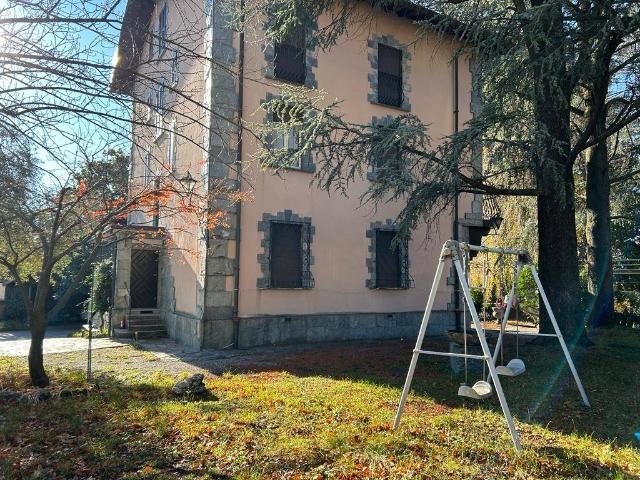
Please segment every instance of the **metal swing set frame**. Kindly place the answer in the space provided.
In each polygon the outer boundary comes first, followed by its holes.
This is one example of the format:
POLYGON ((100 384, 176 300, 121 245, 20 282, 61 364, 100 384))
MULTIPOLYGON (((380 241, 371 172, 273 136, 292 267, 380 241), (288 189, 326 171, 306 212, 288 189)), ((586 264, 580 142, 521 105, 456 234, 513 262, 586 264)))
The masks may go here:
POLYGON ((516 291, 518 279, 524 267, 529 267, 539 293, 554 329, 554 333, 517 332, 521 335, 544 337, 554 337, 558 339, 584 404, 590 408, 589 401, 545 292, 529 253, 523 249, 506 249, 472 245, 467 243, 450 240, 443 245, 432 287, 430 292, 405 382, 394 423, 394 429, 398 429, 410 389, 419 355, 430 355, 481 360, 486 363, 489 370, 487 382, 492 380, 516 451, 521 453, 522 445, 504 394, 496 367, 496 361, 502 347, 504 335, 517 333, 505 329, 516 291), (482 349, 483 355, 446 352, 423 350, 422 347, 436 295, 444 269, 445 264, 448 260, 452 261, 482 349), (470 288, 465 271, 464 260, 470 252, 481 252, 516 256, 516 262, 514 280, 507 301, 495 350, 492 354, 488 345, 485 334, 471 296, 470 288))

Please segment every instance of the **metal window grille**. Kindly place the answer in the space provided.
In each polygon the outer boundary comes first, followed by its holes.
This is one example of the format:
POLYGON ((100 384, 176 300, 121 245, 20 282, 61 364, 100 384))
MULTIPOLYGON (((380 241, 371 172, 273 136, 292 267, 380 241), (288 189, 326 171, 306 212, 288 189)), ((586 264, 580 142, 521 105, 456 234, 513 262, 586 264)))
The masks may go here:
POLYGON ((306 42, 304 29, 298 28, 281 42, 276 44, 274 50, 275 55, 274 62, 274 76, 279 79, 301 84, 304 84, 306 79, 306 42))
POLYGON ((303 263, 303 224, 295 223, 291 223, 271 222, 271 229, 270 267, 271 279, 271 288, 303 288, 304 284, 303 263))
POLYGON ((403 101, 402 80, 402 51, 399 49, 380 44, 378 46, 378 102, 384 104, 394 106, 401 106, 403 101))
POLYGON ((408 288, 410 281, 409 276, 407 247, 404 243, 394 246, 393 241, 398 231, 378 229, 375 233, 376 237, 375 253, 376 281, 376 288, 408 288))

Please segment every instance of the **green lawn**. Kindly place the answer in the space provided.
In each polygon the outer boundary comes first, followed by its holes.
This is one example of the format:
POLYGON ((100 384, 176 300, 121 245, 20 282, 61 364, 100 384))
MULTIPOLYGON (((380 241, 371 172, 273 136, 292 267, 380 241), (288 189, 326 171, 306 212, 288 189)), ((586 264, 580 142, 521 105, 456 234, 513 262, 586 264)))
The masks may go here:
MULTIPOLYGON (((582 408, 577 391, 560 362, 559 347, 527 345, 521 352, 528 369, 522 377, 504 380, 505 392, 515 415, 525 451, 516 457, 495 397, 483 402, 465 401, 455 395, 460 378, 452 378, 444 359, 426 359, 418 367, 414 394, 410 398, 399 433, 390 429, 412 346, 407 342, 392 342, 370 346, 333 346, 285 356, 271 372, 256 366, 249 372, 206 377, 206 384, 219 399, 177 400, 167 391, 176 379, 161 372, 139 375, 133 371, 102 379, 98 387, 90 387, 86 394, 81 372, 51 367, 56 393, 62 384, 78 392, 39 403, 16 402, 0 405, 0 477, 9 479, 52 478, 309 478, 315 479, 406 478, 464 479, 515 478, 640 478, 640 452, 632 434, 640 429, 640 331, 615 329, 604 330, 594 338, 595 344, 576 361, 594 408, 582 408)), ((24 359, 0 359, 0 388, 27 389, 24 359)), ((112 356, 140 355, 130 347, 103 352, 112 356)), ((48 359, 50 365, 64 365, 64 356, 48 359)))

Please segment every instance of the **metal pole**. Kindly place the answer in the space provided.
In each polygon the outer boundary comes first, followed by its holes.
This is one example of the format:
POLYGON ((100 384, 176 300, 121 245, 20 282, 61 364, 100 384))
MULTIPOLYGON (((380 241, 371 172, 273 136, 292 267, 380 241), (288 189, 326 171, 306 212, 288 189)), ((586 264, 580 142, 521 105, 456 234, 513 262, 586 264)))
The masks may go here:
MULTIPOLYGON (((501 324, 499 336, 496 345, 493 356, 494 365, 497 360, 500 351, 502 347, 503 338, 505 334, 505 329, 510 313, 512 305, 513 298, 517 287, 517 283, 521 270, 521 263, 517 261, 513 284, 509 294, 507 298, 507 303, 501 324)), ((488 376, 486 381, 490 382, 491 378, 492 377, 488 376)))
POLYGON ((87 382, 92 382, 92 341, 93 319, 94 302, 95 284, 95 264, 94 269, 92 277, 92 282, 90 290, 90 295, 88 313, 88 339, 87 362, 87 382))
POLYGON ((430 292, 415 346, 407 375, 400 401, 394 421, 394 430, 398 428, 410 388, 422 345, 424 337, 426 333, 429 319, 433 306, 444 267, 444 261, 445 247, 443 247, 434 279, 431 291, 430 292))
MULTIPOLYGON (((461 287, 475 326, 480 343, 484 354, 487 358, 486 362, 490 372, 490 374, 493 379, 497 395, 505 417, 512 439, 513 445, 517 452, 522 452, 522 447, 517 430, 515 428, 512 416, 503 391, 501 385, 484 333, 477 312, 475 308, 469 288, 465 280, 461 280, 461 287)), ((454 265, 461 279, 464 279, 464 273, 457 252, 453 259, 454 265)))
POLYGON ((517 255, 519 256, 524 255, 528 256, 528 252, 524 249, 514 249, 491 247, 472 245, 464 242, 460 242, 459 246, 461 250, 467 250, 479 252, 484 252, 500 254, 507 255, 517 255))
POLYGON ((583 402, 586 406, 590 407, 590 403, 587 396, 580 379, 559 327, 543 287, 541 283, 536 269, 532 262, 528 264, 530 268, 540 295, 545 306, 566 359, 582 398, 583 402))

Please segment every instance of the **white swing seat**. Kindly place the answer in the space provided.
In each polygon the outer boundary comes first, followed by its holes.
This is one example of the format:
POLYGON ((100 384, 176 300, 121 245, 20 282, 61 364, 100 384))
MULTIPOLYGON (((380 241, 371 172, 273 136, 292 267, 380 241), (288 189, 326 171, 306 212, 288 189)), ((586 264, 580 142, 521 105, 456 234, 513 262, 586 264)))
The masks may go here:
POLYGON ((514 377, 519 375, 525 372, 526 368, 524 362, 520 359, 515 358, 509 361, 506 366, 496 366, 496 372, 500 375, 514 377))
POLYGON ((461 385, 458 391, 458 395, 478 400, 487 398, 492 395, 492 386, 487 381, 479 380, 471 387, 467 385, 461 385))

